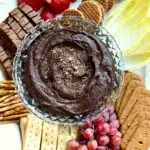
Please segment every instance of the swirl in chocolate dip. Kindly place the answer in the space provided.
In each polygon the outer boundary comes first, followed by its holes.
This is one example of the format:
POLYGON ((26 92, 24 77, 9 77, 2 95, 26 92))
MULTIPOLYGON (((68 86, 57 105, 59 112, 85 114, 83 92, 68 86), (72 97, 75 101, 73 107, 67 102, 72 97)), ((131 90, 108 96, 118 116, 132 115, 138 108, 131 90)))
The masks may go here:
POLYGON ((80 114, 84 114, 99 107, 106 98, 110 95, 112 90, 115 86, 116 80, 115 72, 114 61, 111 54, 108 49, 99 38, 93 35, 86 32, 68 29, 56 29, 52 31, 46 31, 37 38, 31 45, 27 50, 28 55, 28 59, 24 62, 24 78, 26 87, 31 97, 34 98, 40 108, 47 112, 55 114, 70 115, 74 114, 76 115, 80 114))

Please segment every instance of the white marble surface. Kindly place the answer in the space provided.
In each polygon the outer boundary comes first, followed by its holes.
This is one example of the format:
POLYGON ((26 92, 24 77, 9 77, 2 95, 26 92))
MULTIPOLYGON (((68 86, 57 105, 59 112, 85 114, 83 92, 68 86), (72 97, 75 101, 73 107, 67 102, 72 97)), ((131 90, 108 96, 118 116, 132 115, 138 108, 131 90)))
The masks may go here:
POLYGON ((0 124, 0 150, 21 150, 21 140, 20 129, 18 124, 12 123, 14 124, 0 124))
MULTIPOLYGON (((18 124, 9 124, 5 125, 0 124, 0 150, 21 150, 21 141, 20 130, 18 124)), ((0 22, 1 22, 8 16, 8 12, 12 10, 12 9, 16 7, 16 0, 0 0, 0 22)), ((144 80, 147 87, 150 88, 150 66, 145 66, 147 67, 140 68, 137 70, 131 70, 139 74, 143 79, 144 80)), ((76 8, 80 2, 82 0, 77 0, 77 2, 73 4, 71 4, 70 8, 76 8)), ((0 80, 3 80, 4 78, 4 76, 0 69, 0 80)))
MULTIPOLYGON (((21 150, 22 145, 21 144, 21 137, 19 125, 15 123, 11 123, 13 124, 0 124, 0 150, 21 150)), ((8 16, 8 12, 16 7, 17 4, 15 0, 0 0, 0 22, 1 22, 8 16)), ((0 80, 3 80, 5 78, 3 73, 0 69, 0 80)))

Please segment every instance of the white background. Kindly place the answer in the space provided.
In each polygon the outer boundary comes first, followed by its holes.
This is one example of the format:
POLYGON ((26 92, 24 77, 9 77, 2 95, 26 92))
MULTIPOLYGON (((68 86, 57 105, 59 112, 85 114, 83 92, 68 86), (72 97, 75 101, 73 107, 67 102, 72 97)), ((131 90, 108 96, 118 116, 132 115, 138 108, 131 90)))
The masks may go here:
MULTIPOLYGON (((0 150, 21 150, 21 142, 20 129, 18 124, 0 124, 0 150)), ((17 3, 16 4, 16 0, 0 0, 0 22, 1 22, 8 16, 8 12, 12 10, 12 9, 16 7, 17 3)), ((150 88, 150 66, 146 66, 146 67, 141 68, 138 70, 131 70, 139 74, 143 79, 144 80, 147 87, 148 88, 150 88)), ((76 8, 80 2, 80 0, 76 0, 78 1, 70 5, 71 8, 76 8)), ((3 80, 4 78, 3 74, 0 69, 0 80, 3 80)))

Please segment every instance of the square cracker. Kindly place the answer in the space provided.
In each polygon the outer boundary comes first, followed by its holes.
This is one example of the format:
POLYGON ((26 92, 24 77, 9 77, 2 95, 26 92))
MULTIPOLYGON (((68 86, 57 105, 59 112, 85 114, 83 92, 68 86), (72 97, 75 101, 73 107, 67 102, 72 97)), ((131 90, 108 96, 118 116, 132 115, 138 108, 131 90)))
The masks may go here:
POLYGON ((131 111, 134 107, 134 106, 137 102, 141 100, 141 99, 138 98, 142 95, 147 96, 149 96, 150 98, 150 92, 143 87, 137 87, 132 94, 133 95, 129 98, 131 99, 128 99, 127 104, 126 104, 124 109, 123 110, 123 111, 119 117, 119 120, 121 124, 122 125, 127 118, 131 111))
POLYGON ((58 128, 58 135, 66 135, 66 136, 70 135, 70 129, 68 125, 59 125, 58 128))
POLYGON ((39 150, 40 148, 41 139, 42 131, 42 127, 43 125, 42 120, 33 115, 29 115, 28 118, 26 129, 24 142, 23 149, 24 150, 39 150))
POLYGON ((43 130, 41 144, 41 149, 39 150, 56 150, 57 145, 58 131, 58 125, 56 124, 48 123, 44 122, 46 123, 43 123, 43 130))
POLYGON ((149 146, 150 142, 150 121, 148 120, 144 120, 146 121, 141 122, 140 126, 139 126, 134 134, 131 139, 129 143, 126 148, 126 150, 147 150, 149 146))
POLYGON ((124 135, 126 131, 127 129, 128 131, 128 129, 132 123, 133 121, 140 112, 145 111, 149 111, 150 113, 150 97, 142 95, 143 96, 141 96, 138 98, 142 100, 140 100, 136 103, 134 107, 131 111, 130 114, 127 119, 126 119, 121 127, 121 131, 122 135, 124 135))
POLYGON ((73 136, 73 139, 76 139, 78 135, 78 131, 80 126, 76 125, 74 125, 70 127, 70 133, 72 138, 73 136))
POLYGON ((140 75, 139 77, 137 74, 131 72, 127 72, 127 70, 124 75, 124 81, 123 86, 121 90, 120 94, 115 106, 117 112, 118 112, 120 107, 121 103, 122 100, 127 87, 131 80, 137 80, 141 81, 140 75))
POLYGON ((68 141, 72 139, 72 137, 70 136, 62 135, 58 135, 58 139, 57 148, 56 150, 66 150, 66 145, 68 141))
POLYGON ((133 135, 139 126, 140 124, 141 123, 146 120, 149 120, 150 122, 150 112, 144 111, 138 114, 138 115, 132 123, 130 127, 127 131, 123 137, 123 140, 121 141, 123 141, 121 146, 123 150, 124 149, 125 149, 129 143, 133 135))
POLYGON ((142 86, 144 87, 144 83, 141 81, 135 80, 131 80, 127 87, 122 100, 121 103, 120 108, 118 114, 118 116, 120 116, 122 112, 128 101, 128 100, 131 96, 134 91, 137 87, 142 86))

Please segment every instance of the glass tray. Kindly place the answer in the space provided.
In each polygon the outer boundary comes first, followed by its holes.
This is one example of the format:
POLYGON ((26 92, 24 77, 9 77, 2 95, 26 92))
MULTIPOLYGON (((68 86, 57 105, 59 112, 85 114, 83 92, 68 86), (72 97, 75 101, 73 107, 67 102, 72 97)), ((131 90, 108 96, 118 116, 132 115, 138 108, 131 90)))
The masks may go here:
POLYGON ((26 50, 37 37, 42 33, 47 30, 52 30, 56 28, 68 28, 80 30, 85 31, 97 36, 108 48, 112 55, 115 61, 116 72, 115 73, 117 78, 117 82, 119 83, 118 87, 113 89, 111 96, 106 98, 109 101, 114 102, 116 99, 121 86, 122 86, 123 68, 123 63, 121 51, 113 38, 104 28, 98 25, 91 21, 82 19, 77 17, 58 17, 58 18, 50 20, 46 21, 48 22, 43 22, 36 27, 32 32, 26 36, 17 52, 16 56, 14 60, 13 77, 13 78, 15 82, 16 89, 21 98, 21 99, 28 109, 33 113, 42 119, 46 121, 63 124, 82 124, 83 121, 88 117, 93 118, 100 111, 106 106, 102 107, 101 107, 97 110, 93 112, 91 112, 87 115, 79 115, 65 116, 53 115, 45 112, 41 109, 37 107, 36 101, 31 97, 29 95, 25 87, 25 85, 23 81, 23 75, 24 71, 22 66, 27 57, 26 50))

